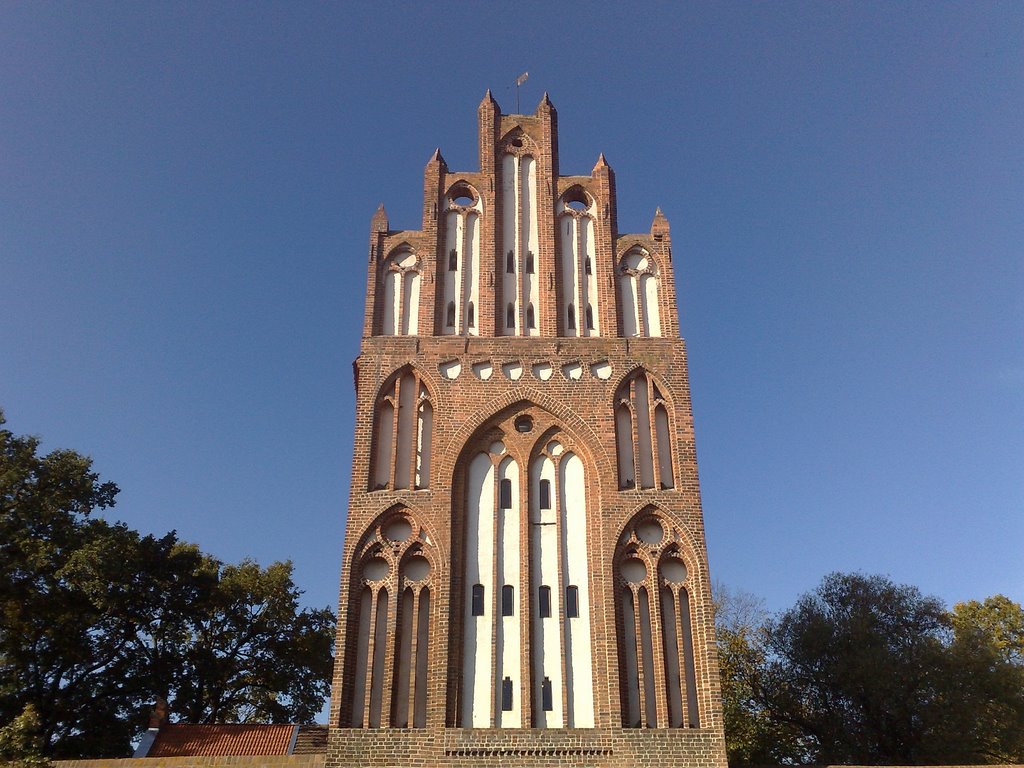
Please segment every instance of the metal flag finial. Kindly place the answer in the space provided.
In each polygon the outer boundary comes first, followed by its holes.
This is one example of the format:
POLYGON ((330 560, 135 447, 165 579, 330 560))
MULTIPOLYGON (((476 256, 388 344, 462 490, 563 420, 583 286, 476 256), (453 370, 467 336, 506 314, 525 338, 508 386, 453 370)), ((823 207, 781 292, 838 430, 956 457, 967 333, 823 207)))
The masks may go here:
POLYGON ((524 72, 517 77, 515 82, 516 86, 516 113, 519 114, 520 113, 520 109, 519 92, 520 86, 526 82, 529 76, 529 72, 524 72))

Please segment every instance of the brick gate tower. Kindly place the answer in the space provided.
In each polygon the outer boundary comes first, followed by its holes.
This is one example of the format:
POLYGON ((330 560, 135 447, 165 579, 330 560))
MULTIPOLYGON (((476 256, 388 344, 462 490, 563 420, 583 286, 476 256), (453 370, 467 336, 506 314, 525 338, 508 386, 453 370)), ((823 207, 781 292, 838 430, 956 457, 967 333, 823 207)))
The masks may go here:
POLYGON ((726 765, 710 591, 684 343, 679 335, 669 224, 659 209, 647 234, 618 233, 614 174, 602 155, 588 176, 559 174, 556 112, 546 94, 533 115, 503 115, 489 91, 478 109, 480 171, 453 173, 437 150, 425 168, 422 226, 416 230, 393 230, 382 206, 371 220, 364 333, 355 367, 357 392, 355 448, 343 565, 327 766, 339 766, 726 765))

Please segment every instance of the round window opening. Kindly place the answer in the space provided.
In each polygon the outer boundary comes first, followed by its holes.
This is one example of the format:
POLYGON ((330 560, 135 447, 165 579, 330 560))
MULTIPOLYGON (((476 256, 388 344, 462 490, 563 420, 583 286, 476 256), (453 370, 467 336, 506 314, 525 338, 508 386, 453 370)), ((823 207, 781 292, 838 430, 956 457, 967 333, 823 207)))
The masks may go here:
POLYGON ((654 545, 658 544, 662 541, 664 534, 663 529, 657 520, 646 520, 636 527, 636 531, 637 537, 643 542, 650 545, 654 545))
POLYGON ((647 574, 647 570, 645 564, 640 560, 636 558, 630 558, 623 562, 621 569, 622 576, 625 581, 630 584, 639 584, 644 580, 647 574))
POLYGON ((398 518, 388 523, 384 528, 382 532, 385 538, 392 542, 399 543, 407 540, 412 532, 412 527, 408 520, 402 518, 398 518))
POLYGON ((508 144, 513 147, 520 148, 523 146, 523 141, 519 138, 514 138, 509 140, 508 144))
POLYGON ((427 559, 421 556, 411 557, 405 564, 404 572, 407 579, 411 581, 418 581, 422 580, 428 576, 430 572, 430 565, 427 559))
POLYGON ((382 558, 378 557, 374 557, 367 561, 363 569, 363 576, 368 581, 378 581, 385 578, 388 574, 390 570, 390 566, 388 562, 382 558))
POLYGON ((514 424, 516 431, 523 433, 527 433, 533 430, 533 420, 531 416, 527 415, 521 415, 515 419, 514 424))
POLYGON ((571 209, 580 212, 587 211, 588 207, 584 201, 580 200, 571 200, 566 202, 566 206, 571 209))
POLYGON ((459 196, 455 197, 452 201, 455 205, 464 207, 468 207, 473 206, 474 202, 473 198, 465 194, 460 194, 459 196))
POLYGON ((668 558, 662 562, 660 570, 662 575, 667 582, 678 584, 684 582, 687 576, 687 569, 685 565, 681 560, 674 558, 668 558))

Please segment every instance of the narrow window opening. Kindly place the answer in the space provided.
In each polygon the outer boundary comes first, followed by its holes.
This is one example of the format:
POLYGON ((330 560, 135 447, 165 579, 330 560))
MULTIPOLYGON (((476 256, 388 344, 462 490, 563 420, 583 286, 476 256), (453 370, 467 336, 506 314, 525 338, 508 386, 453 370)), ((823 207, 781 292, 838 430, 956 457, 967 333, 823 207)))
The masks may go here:
POLYGON ((513 708, 513 686, 511 678, 506 676, 502 681, 501 703, 502 711, 511 711, 513 708))
POLYGON ((571 585, 566 588, 566 618, 579 618, 578 587, 574 585, 571 585))
POLYGON ((500 481, 499 494, 499 505, 501 509, 511 509, 512 505, 512 485, 510 479, 503 479, 500 481))
POLYGON ((475 328, 475 310, 474 305, 471 301, 467 306, 467 321, 468 327, 475 328))
POLYGON ((502 588, 502 616, 514 616, 514 587, 511 585, 504 585, 502 588))
POLYGON ((446 317, 446 323, 447 327, 455 327, 455 316, 456 310, 454 302, 449 302, 447 306, 446 317))
POLYGON ((576 325, 575 308, 573 304, 569 304, 567 310, 567 326, 569 329, 576 330, 576 325))
POLYGON ((534 253, 528 250, 526 258, 525 272, 528 274, 534 274, 534 253))
POLYGON ((585 274, 590 275, 592 274, 592 261, 590 255, 586 256, 584 264, 585 274))
POLYGON ((585 316, 586 328, 589 330, 594 330, 593 310, 591 305, 587 305, 585 312, 585 316))
POLYGON ((506 257, 506 273, 511 274, 515 272, 515 259, 513 250, 508 250, 506 257))
POLYGON ((550 679, 544 676, 541 687, 542 711, 553 711, 553 706, 552 687, 550 679))
POLYGON ((547 618, 551 617, 551 590, 549 586, 541 586, 539 589, 538 612, 541 618, 547 618))
POLYGON ((449 251, 448 270, 451 271, 457 271, 457 250, 453 248, 449 251))
POLYGON ((535 314, 534 309, 532 304, 527 306, 526 317, 526 323, 528 328, 533 329, 536 327, 535 318, 535 314))
POLYGON ((515 330, 515 314, 514 305, 510 302, 507 307, 506 314, 506 322, 505 324, 507 329, 511 330, 515 330))
POLYGON ((539 485, 539 507, 543 510, 548 510, 551 508, 550 501, 550 481, 547 479, 541 479, 539 485))
POLYGON ((475 584, 472 588, 472 599, 471 614, 474 616, 484 616, 484 587, 480 584, 475 584))

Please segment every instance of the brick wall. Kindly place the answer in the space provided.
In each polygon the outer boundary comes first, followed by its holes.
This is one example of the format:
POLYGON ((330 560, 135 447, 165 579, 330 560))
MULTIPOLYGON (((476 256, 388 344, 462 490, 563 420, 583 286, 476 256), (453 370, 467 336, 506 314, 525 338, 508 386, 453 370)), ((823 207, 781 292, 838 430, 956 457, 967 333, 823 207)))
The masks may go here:
MULTIPOLYGON (((436 152, 425 168, 422 230, 392 230, 382 209, 371 224, 364 337, 355 367, 357 394, 354 456, 343 559, 327 765, 333 767, 371 765, 725 765, 725 756, 711 598, 684 341, 680 340, 669 227, 659 210, 647 234, 618 233, 614 174, 602 155, 589 176, 559 176, 556 111, 545 96, 534 115, 503 115, 489 93, 479 108, 480 171, 455 173, 436 152), (524 706, 522 729, 465 729, 460 717, 465 547, 463 528, 467 460, 501 436, 526 456, 532 441, 557 432, 583 462, 586 480, 591 645, 596 728, 590 729, 532 729, 529 706, 524 706), (647 510, 656 510, 687 566, 699 727, 624 728, 622 619, 616 596, 622 590, 615 564, 625 526, 647 510), (374 654, 357 648, 360 596, 365 588, 358 565, 367 552, 390 546, 377 538, 381 519, 398 508, 426 532, 422 547, 431 563, 426 722, 423 728, 351 728, 356 688, 369 683, 356 674, 358 654, 374 654), (535 278, 541 288, 537 321, 540 336, 503 336, 505 254, 502 249, 500 156, 509 135, 536 160, 538 237, 535 278), (433 411, 432 462, 428 488, 397 490, 374 481, 375 419, 382 395, 404 368, 426 388, 433 411), (623 380, 639 368, 655 383, 669 410, 673 487, 620 489, 616 456, 615 394, 623 380), (477 335, 444 336, 444 282, 448 263, 440 217, 450 189, 471 186, 481 205, 477 335), (558 198, 578 188, 594 202, 593 258, 600 336, 566 335, 561 282, 558 198), (661 337, 624 337, 618 264, 627 250, 641 246, 658 269, 661 337), (383 336, 382 267, 396 247, 415 252, 421 279, 417 336, 383 336), (516 436, 511 424, 521 414, 533 417, 533 433, 516 436), (504 374, 502 367, 516 362, 523 368, 518 380, 504 374), (534 366, 551 366, 550 378, 534 374, 534 366), (474 372, 489 364, 489 379, 474 372)), ((381 725, 390 723, 395 639, 387 639, 381 725)), ((664 680, 653 687, 657 725, 669 722, 664 680)), ((524 680, 529 676, 530 619, 523 610, 524 680)), ((660 650, 660 617, 652 616, 654 644, 660 650)), ((396 583, 388 582, 392 610, 397 609, 396 583)), ((370 694, 364 691, 358 707, 369 706, 370 694)), ((516 327, 522 329, 522 305, 516 327)))

